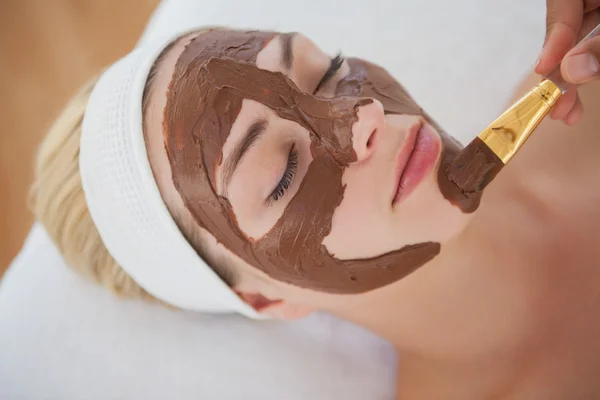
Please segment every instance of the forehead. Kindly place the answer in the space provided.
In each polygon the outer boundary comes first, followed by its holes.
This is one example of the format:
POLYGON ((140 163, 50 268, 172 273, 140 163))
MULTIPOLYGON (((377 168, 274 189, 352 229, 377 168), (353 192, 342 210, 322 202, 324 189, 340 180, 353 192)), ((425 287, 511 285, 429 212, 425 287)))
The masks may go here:
MULTIPOLYGON (((228 46, 236 46, 240 48, 240 55, 248 54, 251 50, 248 46, 248 39, 253 36, 253 32, 242 32, 223 29, 209 31, 209 30, 196 31, 185 35, 173 42, 156 62, 152 79, 147 82, 149 89, 147 93, 147 98, 144 99, 147 104, 144 119, 144 130, 150 138, 162 137, 165 134, 162 128, 164 125, 163 114, 167 101, 167 93, 174 74, 177 63, 189 44, 197 38, 211 32, 218 32, 224 37, 228 39, 219 43, 214 38, 209 42, 212 52, 216 52, 228 46), (238 34, 233 35, 234 32, 238 34)), ((275 33, 267 33, 271 36, 275 36, 275 33)))
MULTIPOLYGON (((167 102, 167 93, 175 72, 176 65, 180 61, 189 63, 190 60, 183 60, 184 57, 196 56, 198 60, 204 59, 205 61, 212 57, 223 55, 245 61, 256 61, 257 54, 265 45, 278 35, 276 32, 256 31, 237 31, 226 29, 213 29, 193 32, 185 35, 175 41, 157 61, 154 70, 152 81, 147 84, 151 86, 146 101, 148 105, 145 118, 145 126, 148 131, 160 130, 163 125, 163 111, 167 102), (188 46, 194 46, 193 51, 185 51, 188 46)), ((287 46, 271 46, 269 57, 277 52, 282 57, 291 62, 291 52, 285 50, 287 46)), ((290 45, 293 34, 283 34, 280 43, 290 45)))
POLYGON ((178 62, 192 68, 204 63, 213 57, 226 57, 246 62, 255 62, 258 52, 271 40, 277 35, 275 32, 261 31, 242 31, 222 29, 213 29, 201 33, 195 36, 186 47, 186 50, 180 56, 178 62))
POLYGON ((175 69, 175 66, 179 57, 185 49, 186 45, 195 37, 200 33, 195 32, 183 36, 175 41, 157 60, 154 66, 152 78, 150 75, 146 84, 149 90, 147 92, 147 98, 144 99, 147 104, 144 117, 144 130, 150 140, 162 136, 157 132, 161 131, 163 123, 163 112, 167 101, 166 94, 175 69))

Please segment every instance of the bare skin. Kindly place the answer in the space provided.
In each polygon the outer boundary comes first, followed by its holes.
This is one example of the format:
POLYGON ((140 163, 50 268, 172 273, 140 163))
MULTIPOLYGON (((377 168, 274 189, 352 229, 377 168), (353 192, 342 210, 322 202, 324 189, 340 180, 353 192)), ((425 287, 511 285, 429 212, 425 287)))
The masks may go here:
MULTIPOLYGON (((458 242, 449 257, 454 259, 446 277, 433 266, 428 272, 436 275, 436 284, 431 281, 427 293, 414 294, 415 301, 410 306, 422 311, 413 321, 417 333, 429 332, 431 339, 418 338, 422 351, 412 345, 407 337, 397 337, 395 343, 399 354, 398 399, 585 399, 600 398, 600 320, 600 249, 597 239, 600 234, 600 160, 598 156, 600 115, 595 111, 600 101, 600 84, 596 83, 580 88, 579 92, 587 111, 577 126, 569 127, 559 121, 545 120, 524 148, 489 189, 475 218, 459 240, 464 244, 477 243, 469 252, 458 251, 462 246, 458 242)), ((516 93, 521 94, 539 82, 539 76, 530 76, 516 93)))
MULTIPOLYGON (((296 287, 272 279, 219 246, 211 235, 205 236, 212 248, 224 256, 239 276, 235 289, 242 298, 257 309, 283 319, 298 318, 318 308, 363 326, 390 341, 396 348, 400 362, 398 373, 398 399, 528 399, 600 399, 600 320, 597 316, 600 305, 600 249, 596 239, 600 234, 600 160, 598 156, 600 115, 593 112, 600 100, 600 84, 594 83, 580 89, 581 98, 588 109, 577 127, 569 127, 561 122, 545 121, 522 150, 487 189, 480 207, 464 230, 442 246, 441 254, 405 279, 361 295, 333 295, 296 287)), ((173 209, 186 211, 173 185, 160 130, 164 96, 176 58, 183 48, 177 45, 159 73, 147 123, 149 153, 163 197, 173 209)), ((357 197, 350 214, 356 216, 364 212, 365 200, 357 197)), ((519 90, 519 95, 540 81, 533 75, 519 90)), ((297 60, 307 59, 307 53, 298 52, 297 60)), ((447 227, 448 221, 437 226, 447 227)))

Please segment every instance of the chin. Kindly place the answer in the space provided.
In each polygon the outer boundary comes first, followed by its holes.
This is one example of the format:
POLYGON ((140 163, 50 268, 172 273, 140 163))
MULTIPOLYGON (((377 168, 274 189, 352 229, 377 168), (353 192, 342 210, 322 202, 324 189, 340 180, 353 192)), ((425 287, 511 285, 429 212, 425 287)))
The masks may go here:
POLYGON ((411 243, 428 242, 437 242, 443 244, 460 235, 472 218, 472 214, 466 214, 446 200, 440 191, 437 181, 437 175, 438 165, 434 165, 419 186, 401 203, 396 205, 393 210, 394 225, 398 235, 411 243))

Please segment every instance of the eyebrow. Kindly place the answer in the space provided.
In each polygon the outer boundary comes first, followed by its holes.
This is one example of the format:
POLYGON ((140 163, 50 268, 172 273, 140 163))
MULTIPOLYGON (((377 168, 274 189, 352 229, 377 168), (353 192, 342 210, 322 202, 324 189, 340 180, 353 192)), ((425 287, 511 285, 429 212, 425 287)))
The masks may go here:
POLYGON ((290 71, 292 67, 293 61, 293 40, 297 33, 286 33, 281 36, 282 46, 281 62, 286 71, 290 71))
POLYGON ((233 151, 226 161, 223 168, 223 186, 225 193, 231 180, 233 174, 248 151, 254 144, 256 144, 265 132, 267 127, 267 120, 264 118, 260 118, 253 122, 252 124, 248 129, 241 140, 236 144, 233 151))

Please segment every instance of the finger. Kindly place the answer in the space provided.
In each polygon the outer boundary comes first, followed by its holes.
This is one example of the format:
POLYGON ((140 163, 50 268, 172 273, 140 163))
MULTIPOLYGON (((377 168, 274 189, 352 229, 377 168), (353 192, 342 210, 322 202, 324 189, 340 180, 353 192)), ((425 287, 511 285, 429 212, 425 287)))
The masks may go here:
POLYGON ((600 78, 600 66, 599 62, 600 56, 600 36, 588 40, 582 43, 567 53, 561 65, 561 74, 567 82, 574 84, 581 84, 600 78))
MULTIPOLYGON (((594 11, 586 13, 583 18, 582 24, 576 40, 578 42, 582 40, 589 32, 595 28, 600 24, 600 9, 594 11)), ((600 4, 600 0, 596 1, 600 4)))
POLYGON ((584 13, 587 13, 594 10, 598 8, 600 8, 600 0, 584 0, 584 13))
POLYGON ((550 118, 554 120, 563 120, 573 108, 576 102, 577 98, 577 92, 575 88, 571 88, 565 92, 565 93, 557 102, 554 108, 550 114, 550 118))
POLYGON ((572 126, 578 124, 581 120, 583 116, 584 112, 584 108, 579 96, 577 96, 575 104, 571 111, 570 111, 564 119, 564 121, 568 126, 572 126))
POLYGON ((546 38, 535 69, 536 73, 544 75, 546 74, 561 61, 565 54, 573 47, 576 42, 577 35, 580 29, 583 17, 583 11, 584 5, 583 0, 547 0, 546 33, 546 38))

